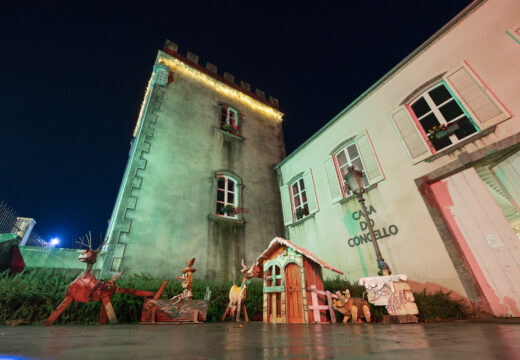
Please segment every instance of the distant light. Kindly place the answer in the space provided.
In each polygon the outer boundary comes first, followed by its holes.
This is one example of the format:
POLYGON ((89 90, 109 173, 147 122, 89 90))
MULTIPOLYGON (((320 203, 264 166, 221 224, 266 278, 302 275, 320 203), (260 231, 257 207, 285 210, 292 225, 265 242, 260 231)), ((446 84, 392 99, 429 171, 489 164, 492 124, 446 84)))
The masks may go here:
POLYGON ((59 244, 60 242, 61 241, 57 238, 54 238, 50 240, 50 244, 51 246, 55 246, 59 244))

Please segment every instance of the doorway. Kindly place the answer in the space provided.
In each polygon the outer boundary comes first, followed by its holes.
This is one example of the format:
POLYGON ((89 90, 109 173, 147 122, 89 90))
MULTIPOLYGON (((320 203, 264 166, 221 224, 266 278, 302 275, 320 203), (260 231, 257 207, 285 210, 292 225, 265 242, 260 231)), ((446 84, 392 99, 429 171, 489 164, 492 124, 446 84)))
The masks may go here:
POLYGON ((287 319, 288 323, 305 323, 303 311, 302 296, 300 274, 300 270, 298 266, 294 263, 290 263, 285 267, 286 283, 287 315, 287 319))

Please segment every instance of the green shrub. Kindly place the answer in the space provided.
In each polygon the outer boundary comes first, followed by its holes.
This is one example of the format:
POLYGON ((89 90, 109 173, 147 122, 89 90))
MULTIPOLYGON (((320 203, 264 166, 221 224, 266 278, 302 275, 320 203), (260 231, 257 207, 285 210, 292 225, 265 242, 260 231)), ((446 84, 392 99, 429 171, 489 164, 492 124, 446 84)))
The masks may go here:
MULTIPOLYGON (((10 320, 25 319, 24 323, 42 323, 64 299, 67 286, 76 278, 77 274, 51 269, 35 269, 10 276, 8 272, 0 273, 0 324, 10 320)), ((464 319, 469 317, 463 305, 449 298, 447 294, 438 293, 433 295, 428 295, 424 293, 414 294, 419 310, 419 320, 428 321, 443 319, 464 319)), ((229 291, 233 282, 194 279, 192 291, 195 299, 204 299, 207 286, 211 289, 211 295, 207 317, 207 321, 218 321, 223 314, 229 301, 229 291)), ((162 279, 143 274, 135 274, 121 277, 117 282, 118 286, 128 288, 156 292, 165 280, 169 281, 161 298, 170 298, 182 291, 180 282, 176 279, 162 279)), ((139 322, 144 299, 136 296, 115 293, 111 299, 118 321, 125 323, 134 323, 139 322)), ((74 323, 95 323, 99 321, 100 303, 79 303, 73 302, 56 321, 57 324, 74 323)), ((262 320, 262 280, 255 279, 247 286, 247 309, 250 320, 262 320)), ((352 297, 366 297, 364 287, 339 278, 324 281, 325 289, 334 293, 349 288, 352 297)), ((375 321, 381 321, 386 311, 383 307, 370 305, 372 316, 375 321)), ((341 314, 336 313, 339 322, 342 318, 341 314)))

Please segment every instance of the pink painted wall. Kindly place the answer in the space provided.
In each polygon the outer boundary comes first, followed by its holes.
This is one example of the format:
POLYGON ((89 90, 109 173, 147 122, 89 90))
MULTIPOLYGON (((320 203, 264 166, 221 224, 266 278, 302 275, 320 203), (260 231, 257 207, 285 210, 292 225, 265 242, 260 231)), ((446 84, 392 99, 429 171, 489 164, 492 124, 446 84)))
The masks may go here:
POLYGON ((457 243, 460 250, 491 312, 496 316, 520 316, 520 241, 474 168, 469 168, 450 177, 432 184, 431 187, 436 198, 439 209, 457 243))

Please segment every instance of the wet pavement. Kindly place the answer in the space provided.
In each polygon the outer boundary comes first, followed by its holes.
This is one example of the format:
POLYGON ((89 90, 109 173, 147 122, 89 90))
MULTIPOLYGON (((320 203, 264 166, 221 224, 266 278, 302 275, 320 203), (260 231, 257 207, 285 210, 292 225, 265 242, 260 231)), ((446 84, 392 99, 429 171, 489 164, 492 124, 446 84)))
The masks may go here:
POLYGON ((173 359, 389 359, 520 359, 520 323, 454 323, 394 325, 373 324, 356 326, 339 324, 331 325, 275 325, 259 323, 215 323, 184 325, 114 325, 110 326, 80 325, 44 327, 40 326, 0 326, 0 359, 173 359))

